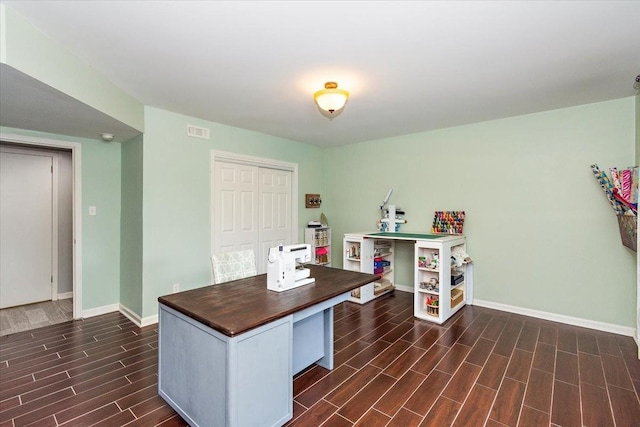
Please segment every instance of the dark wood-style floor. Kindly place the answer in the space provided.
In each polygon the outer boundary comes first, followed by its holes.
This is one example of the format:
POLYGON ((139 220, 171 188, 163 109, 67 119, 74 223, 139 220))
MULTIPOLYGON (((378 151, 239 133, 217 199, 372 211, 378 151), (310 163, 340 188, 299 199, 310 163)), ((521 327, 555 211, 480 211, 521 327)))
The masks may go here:
MULTIPOLYGON (((335 309, 335 368, 331 372, 316 365, 294 379, 294 418, 288 426, 419 426, 611 426, 624 427, 640 425, 640 363, 637 359, 637 347, 632 338, 476 307, 466 307, 442 327, 412 318, 412 294, 396 293, 362 306, 344 302, 335 309)), ((184 422, 157 394, 157 332, 155 326, 138 329, 122 315, 115 313, 79 321, 74 321, 0 338, 0 426, 105 426, 138 425, 184 426, 184 422)))

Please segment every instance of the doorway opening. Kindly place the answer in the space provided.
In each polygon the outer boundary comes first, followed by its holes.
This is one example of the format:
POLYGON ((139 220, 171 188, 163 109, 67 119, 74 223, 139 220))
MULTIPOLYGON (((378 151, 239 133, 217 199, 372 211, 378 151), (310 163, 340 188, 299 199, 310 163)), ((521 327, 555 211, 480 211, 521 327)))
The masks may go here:
MULTIPOLYGON (((50 201, 43 199, 42 204, 50 204, 51 217, 50 221, 51 241, 48 248, 51 252, 51 284, 47 295, 43 292, 24 300, 19 294, 14 303, 20 305, 16 308, 3 308, 2 313, 3 327, 6 326, 7 316, 11 315, 14 322, 21 323, 17 329, 44 326, 49 322, 56 323, 68 320, 82 318, 82 308, 81 205, 81 145, 77 143, 24 136, 0 133, 0 139, 3 149, 3 157, 8 151, 12 158, 7 155, 2 161, 15 162, 14 166, 17 171, 29 163, 19 163, 30 158, 45 159, 42 163, 51 162, 51 182, 52 192, 50 201), (14 153, 31 153, 22 157, 14 153), (61 192, 59 184, 67 185, 61 192), (61 199, 59 193, 67 193, 61 199)), ((27 224, 18 222, 20 230, 10 244, 26 245, 27 232, 33 231, 27 224)), ((23 264, 17 269, 35 269, 33 257, 22 257, 30 259, 17 260, 23 264)), ((13 187, 16 196, 26 192, 24 187, 18 185, 13 187)), ((29 179, 36 178, 39 172, 30 172, 23 176, 29 179)), ((43 219, 47 209, 40 215, 41 225, 46 226, 48 221, 43 219)), ((36 205, 26 203, 27 212, 34 210, 36 205)), ((2 257, 9 260, 8 252, 4 246, 2 257)), ((9 276, 3 276, 3 293, 8 284, 4 283, 9 276)), ((16 329, 7 329, 8 333, 18 332, 16 329)), ((4 239, 9 233, 5 233, 3 244, 12 239, 4 239)), ((10 193, 11 188, 7 187, 3 192, 10 193)), ((42 269, 40 276, 44 275, 46 270, 42 269)), ((38 250, 47 250, 46 245, 38 250)), ((41 186, 50 185, 45 181, 41 186)), ((12 266, 16 259, 11 259, 12 266)))

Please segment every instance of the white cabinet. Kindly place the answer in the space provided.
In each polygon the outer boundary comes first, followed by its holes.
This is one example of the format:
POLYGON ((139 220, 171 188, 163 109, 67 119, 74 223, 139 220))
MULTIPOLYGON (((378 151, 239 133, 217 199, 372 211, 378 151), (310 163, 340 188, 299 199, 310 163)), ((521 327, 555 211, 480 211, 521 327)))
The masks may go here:
POLYGON ((461 250, 466 251, 466 241, 464 236, 449 236, 436 239, 417 241, 415 245, 415 273, 414 296, 414 316, 423 319, 442 324, 468 302, 472 301, 472 283, 473 277, 472 264, 464 264, 460 267, 453 266, 451 259, 452 251, 461 250))
POLYGON ((377 282, 371 283, 352 291, 350 301, 363 304, 391 291, 394 289, 393 261, 394 245, 394 241, 387 239, 376 239, 357 234, 348 234, 344 236, 343 247, 344 251, 343 264, 343 269, 368 273, 380 274, 383 277, 377 282))
POLYGON ((312 227, 305 229, 305 243, 311 245, 311 251, 314 256, 312 263, 315 264, 327 266, 331 266, 331 228, 327 227, 312 227))

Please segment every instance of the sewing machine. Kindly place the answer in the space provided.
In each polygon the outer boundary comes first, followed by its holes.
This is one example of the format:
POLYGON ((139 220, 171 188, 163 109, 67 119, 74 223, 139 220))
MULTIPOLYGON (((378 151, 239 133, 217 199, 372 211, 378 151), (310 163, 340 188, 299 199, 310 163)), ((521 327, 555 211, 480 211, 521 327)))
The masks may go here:
POLYGON ((294 245, 281 245, 269 249, 267 271, 267 288, 270 290, 280 292, 315 282, 315 278, 309 278, 310 270, 299 264, 311 261, 311 246, 308 244, 296 244, 294 245))

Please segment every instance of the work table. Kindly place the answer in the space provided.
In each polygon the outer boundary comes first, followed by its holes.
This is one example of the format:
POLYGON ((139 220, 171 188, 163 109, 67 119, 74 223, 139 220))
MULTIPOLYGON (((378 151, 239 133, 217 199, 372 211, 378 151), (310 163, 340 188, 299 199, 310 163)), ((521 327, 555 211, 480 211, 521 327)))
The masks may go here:
POLYGON ((333 369, 333 306, 349 299, 350 291, 378 279, 379 275, 311 265, 310 274, 316 282, 281 292, 268 290, 266 274, 159 297, 159 352, 158 393, 192 426, 281 426, 293 417, 293 376, 315 363, 327 369, 333 369))
POLYGON ((272 321, 286 316, 350 291, 365 284, 381 279, 379 275, 366 274, 328 267, 309 265, 311 277, 316 278, 314 283, 282 292, 269 291, 266 286, 266 274, 256 276, 160 297, 159 302, 229 337, 237 335, 272 321))

